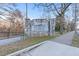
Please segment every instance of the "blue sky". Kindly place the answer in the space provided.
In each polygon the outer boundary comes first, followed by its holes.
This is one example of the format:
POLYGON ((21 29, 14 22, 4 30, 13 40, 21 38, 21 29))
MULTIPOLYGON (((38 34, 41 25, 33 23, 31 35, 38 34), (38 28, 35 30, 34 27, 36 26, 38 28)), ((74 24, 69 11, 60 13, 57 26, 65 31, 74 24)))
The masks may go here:
MULTIPOLYGON (((44 14, 43 8, 41 7, 37 8, 39 7, 34 6, 34 4, 33 3, 29 3, 28 6, 28 12, 27 10, 28 14, 28 18, 33 19, 44 18, 44 16, 46 16, 46 14, 44 14)), ((54 13, 51 14, 53 17, 54 19, 54 15, 52 15, 54 13)))
POLYGON ((35 4, 26 4, 28 5, 27 9, 28 7, 27 13, 28 11, 28 18, 32 19, 35 18, 33 19, 37 18, 40 18, 42 15, 42 10, 39 8, 37 8, 33 5, 35 4))
POLYGON ((21 11, 23 15, 26 15, 26 7, 25 3, 17 3, 16 6, 17 4, 16 8, 17 8, 21 11))
MULTIPOLYGON (((41 18, 43 16, 44 16, 41 8, 36 8, 34 5, 35 4, 29 3, 29 4, 27 4, 28 7, 27 7, 28 9, 27 9, 27 14, 29 19, 30 18, 30 19, 41 18)), ((25 15, 26 14, 26 4, 25 3, 19 3, 19 4, 17 4, 17 8, 25 15)), ((72 11, 70 10, 66 14, 70 18, 71 18, 70 16, 72 16, 71 14, 72 14, 72 11)), ((52 15, 54 17, 53 15, 52 15)), ((71 8, 71 7, 70 7, 71 8)), ((53 14, 53 13, 52 13, 53 14)))
MULTIPOLYGON (((35 4, 29 3, 27 5, 27 12, 28 18, 32 19, 41 18, 43 15, 44 17, 43 13, 42 8, 38 8, 33 5, 35 4)), ((24 3, 19 3, 18 5, 17 3, 17 7, 25 16, 26 14, 26 4, 24 3)))
MULTIPOLYGON (((27 10, 28 18, 32 19, 36 18, 40 18, 42 14, 42 13, 41 9, 37 8, 34 7, 34 4, 29 4, 31 3, 27 4, 28 5, 27 9, 28 8, 27 10)), ((26 15, 26 5, 25 3, 19 3, 18 2, 17 7, 24 15, 26 15)))

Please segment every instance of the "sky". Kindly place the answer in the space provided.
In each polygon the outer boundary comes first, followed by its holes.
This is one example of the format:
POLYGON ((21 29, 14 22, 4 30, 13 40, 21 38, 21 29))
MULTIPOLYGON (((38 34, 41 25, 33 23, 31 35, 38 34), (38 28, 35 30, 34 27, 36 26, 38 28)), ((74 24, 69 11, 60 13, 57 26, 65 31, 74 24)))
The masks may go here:
POLYGON ((26 5, 28 6, 27 9, 28 7, 27 12, 28 18, 32 19, 41 18, 42 14, 42 10, 41 9, 34 6, 35 5, 31 3, 26 5))
POLYGON ((23 15, 26 15, 26 4, 24 3, 19 3, 15 4, 18 6, 15 7, 21 11, 23 15))
MULTIPOLYGON (((34 4, 30 3, 28 4, 27 5, 27 12, 28 18, 33 19, 40 18, 42 15, 42 10, 38 8, 35 7, 34 4)), ((16 7, 24 14, 22 15, 26 15, 26 4, 24 3, 19 3, 15 4, 18 5, 16 7)))
MULTIPOLYGON (((28 18, 33 19, 35 19, 40 18, 44 16, 43 13, 42 8, 39 8, 35 7, 33 3, 28 3, 27 6, 27 12, 28 18)), ((17 3, 17 8, 21 11, 23 15, 26 15, 26 4, 24 3, 17 3)), ((69 20, 71 18, 72 20, 71 16, 72 18, 72 11, 70 9, 66 14, 69 20)), ((54 15, 51 16, 54 18, 54 15)), ((70 6, 70 8, 71 8, 71 7, 70 6)), ((52 12, 52 14, 53 14, 53 13, 52 12)))
MULTIPOLYGON (((32 19, 36 19, 40 18, 44 16, 43 13, 42 8, 39 8, 35 7, 33 3, 28 3, 27 6, 27 12, 28 18, 32 19)), ((26 3, 16 3, 16 8, 20 10, 25 17, 26 17, 26 3)), ((8 6, 13 7, 11 5, 8 6)))

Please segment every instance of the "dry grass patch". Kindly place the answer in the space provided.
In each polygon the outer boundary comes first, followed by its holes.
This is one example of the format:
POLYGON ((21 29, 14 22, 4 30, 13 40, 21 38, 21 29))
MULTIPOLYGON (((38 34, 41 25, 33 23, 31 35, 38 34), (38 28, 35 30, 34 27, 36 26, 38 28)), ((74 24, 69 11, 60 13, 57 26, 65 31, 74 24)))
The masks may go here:
POLYGON ((72 42, 72 46, 77 47, 79 47, 79 36, 76 34, 75 34, 73 39, 72 42))

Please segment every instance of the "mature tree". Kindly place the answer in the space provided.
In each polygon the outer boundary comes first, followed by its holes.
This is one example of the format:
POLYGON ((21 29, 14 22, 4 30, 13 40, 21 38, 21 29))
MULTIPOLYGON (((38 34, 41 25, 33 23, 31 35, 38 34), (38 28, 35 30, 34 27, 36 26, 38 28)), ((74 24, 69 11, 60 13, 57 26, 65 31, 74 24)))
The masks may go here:
MULTIPOLYGON (((64 16, 68 8, 71 4, 72 3, 56 3, 58 4, 50 3, 46 3, 42 4, 36 4, 38 7, 41 6, 44 8, 45 8, 46 11, 53 12, 53 13, 56 17, 56 20, 59 21, 60 24, 59 25, 60 33, 62 34, 64 31, 64 20, 65 20, 64 16)), ((58 26, 58 25, 57 24, 57 26, 58 26)))
MULTIPOLYGON (((23 20, 23 16, 20 10, 16 8, 16 4, 0 4, 0 18, 7 21, 7 20, 10 21, 10 28, 9 28, 8 36, 10 35, 10 32, 14 32, 14 31, 12 31, 13 29, 16 28, 16 24, 15 24, 17 22, 17 20, 20 22, 18 23, 20 27, 20 29, 23 29, 23 26, 22 25, 23 25, 22 19, 23 20), (1 5, 3 5, 1 6, 1 5)), ((16 30, 15 31, 16 31, 16 30)))

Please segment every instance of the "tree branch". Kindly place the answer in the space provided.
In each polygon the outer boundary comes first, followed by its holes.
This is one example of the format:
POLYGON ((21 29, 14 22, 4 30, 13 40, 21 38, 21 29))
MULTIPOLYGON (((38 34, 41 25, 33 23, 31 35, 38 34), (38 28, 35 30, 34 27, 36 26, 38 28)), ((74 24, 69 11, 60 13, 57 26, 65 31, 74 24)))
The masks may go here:
POLYGON ((58 15, 61 15, 57 9, 55 4, 53 2, 53 5, 58 15))
POLYGON ((71 4, 72 3, 69 3, 66 5, 65 6, 63 10, 62 13, 64 13, 71 4))

